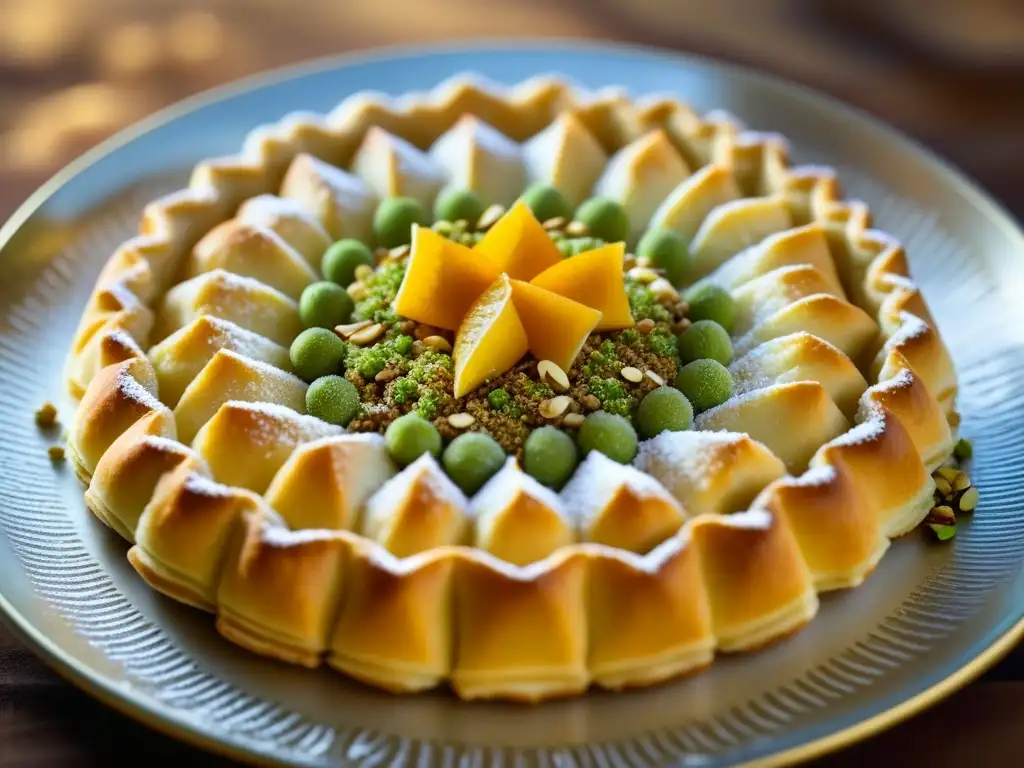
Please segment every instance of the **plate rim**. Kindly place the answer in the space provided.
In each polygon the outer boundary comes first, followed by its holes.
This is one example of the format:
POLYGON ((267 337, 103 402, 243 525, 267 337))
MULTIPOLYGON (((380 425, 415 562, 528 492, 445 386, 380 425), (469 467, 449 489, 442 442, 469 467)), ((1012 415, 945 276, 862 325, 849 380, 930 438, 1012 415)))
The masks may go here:
MULTIPOLYGON (((925 163, 981 210, 998 227, 1024 248, 1024 228, 1017 217, 970 175, 914 137, 861 108, 808 85, 745 65, 712 56, 624 42, 580 38, 483 36, 424 44, 393 44, 322 56, 264 70, 202 91, 171 104, 126 127, 74 159, 41 184, 0 226, 0 256, 13 238, 46 201, 94 165, 131 142, 186 115, 221 100, 277 84, 344 67, 403 58, 411 59, 446 54, 464 55, 506 53, 542 49, 622 55, 678 65, 688 64, 738 77, 786 92, 802 101, 825 107, 851 120, 925 163)), ((210 733, 183 719, 159 701, 123 687, 101 673, 81 665, 15 607, 0 588, 0 618, 27 647, 61 677, 115 711, 179 741, 217 755, 256 765, 279 765, 274 758, 210 733)), ((771 766, 800 764, 883 732, 935 704, 975 680, 1024 639, 1024 607, 1020 616, 1002 631, 961 666, 923 690, 887 710, 796 746, 744 762, 741 766, 771 766)))

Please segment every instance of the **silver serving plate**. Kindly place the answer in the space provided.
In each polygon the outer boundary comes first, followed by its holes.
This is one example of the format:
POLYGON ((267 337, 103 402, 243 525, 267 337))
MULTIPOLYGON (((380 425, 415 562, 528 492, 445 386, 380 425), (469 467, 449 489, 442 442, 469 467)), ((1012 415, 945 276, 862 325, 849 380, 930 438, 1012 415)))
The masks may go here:
POLYGON ((116 137, 73 164, 38 191, 0 232, 0 612, 34 650, 76 684, 125 713, 189 742, 246 759, 292 765, 596 766, 782 764, 824 753, 894 724, 976 677, 1024 635, 1024 301, 1024 235, 1007 214, 961 175, 896 133, 833 101, 767 77, 707 61, 623 47, 548 42, 423 51, 397 50, 318 63, 265 76, 185 102, 116 137), (446 692, 402 698, 360 686, 328 670, 308 671, 263 659, 220 639, 209 616, 164 599, 144 585, 125 560, 125 544, 87 513, 74 473, 48 459, 45 448, 60 437, 37 429, 32 412, 46 399, 55 400, 68 420, 73 409, 63 392, 61 370, 70 337, 97 274, 115 245, 134 231, 144 202, 184 184, 194 161, 236 151, 248 129, 294 110, 327 111, 346 95, 366 88, 396 93, 424 89, 467 69, 509 84, 546 71, 562 73, 588 87, 621 84, 633 94, 671 91, 701 110, 724 107, 753 128, 781 132, 793 142, 795 161, 835 165, 847 194, 868 201, 880 228, 899 236, 958 366, 964 432, 975 444, 974 476, 982 503, 951 544, 938 546, 914 534, 896 543, 861 588, 825 596, 818 618, 796 637, 755 655, 720 658, 706 674, 642 691, 589 696, 535 707, 462 703, 446 692))

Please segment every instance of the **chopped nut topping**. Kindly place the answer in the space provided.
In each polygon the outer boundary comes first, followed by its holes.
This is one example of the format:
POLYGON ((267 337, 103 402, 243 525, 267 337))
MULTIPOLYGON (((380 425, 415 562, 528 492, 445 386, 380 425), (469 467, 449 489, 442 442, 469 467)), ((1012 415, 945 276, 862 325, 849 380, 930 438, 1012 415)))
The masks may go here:
POLYGON ((952 488, 949 482, 945 477, 940 475, 940 476, 934 478, 936 489, 942 496, 947 496, 951 494, 952 488))
POLYGON ((675 302, 679 297, 679 293, 671 283, 663 277, 659 277, 650 283, 649 287, 656 299, 660 302, 675 302))
POLYGON ((587 394, 582 397, 581 400, 582 405, 588 410, 595 411, 601 408, 601 402, 594 394, 587 394))
POLYGON ((476 421, 475 417, 468 413, 463 412, 450 415, 447 419, 448 423, 454 428, 459 429, 465 429, 473 425, 476 421))
POLYGON ((505 213, 505 208, 499 204, 493 204, 484 211, 477 223, 477 229, 482 231, 490 229, 505 213))
POLYGON ((542 382, 559 392, 563 392, 569 389, 570 383, 567 374, 556 364, 549 360, 543 360, 538 363, 538 373, 542 382))
POLYGON ((562 419, 562 425, 569 428, 578 428, 585 422, 585 418, 582 414, 576 413, 569 413, 562 419))
POLYGON ((588 225, 580 221, 571 221, 565 226, 565 233, 571 237, 581 237, 589 234, 589 229, 588 225))
POLYGON ((358 302, 368 297, 370 293, 370 289, 364 284, 358 281, 357 281, 350 284, 346 289, 347 292, 352 300, 358 302))
POLYGON ((623 378, 633 383, 640 383, 643 379, 643 373, 637 368, 629 366, 621 368, 620 373, 623 378))
POLYGON ((59 445, 53 445, 48 448, 48 455, 50 459, 56 462, 65 461, 65 450, 63 446, 59 445))
POLYGON ((370 344, 376 341, 384 334, 385 330, 384 326, 379 323, 375 323, 359 330, 349 336, 349 341, 358 346, 362 346, 370 344))
POLYGON ((359 281, 364 281, 373 274, 373 268, 366 264, 359 264, 354 271, 354 278, 359 281))
POLYGON ((979 493, 976 487, 971 486, 965 490, 958 500, 958 507, 960 511, 966 513, 973 512, 977 505, 979 500, 979 493))
POLYGON ((562 395, 542 401, 539 407, 539 411, 542 416, 547 419, 553 419, 562 415, 568 408, 572 401, 570 397, 563 395, 562 395))
POLYGON ((929 513, 928 518, 929 522, 947 525, 956 525, 956 519, 955 514, 950 506, 940 505, 932 508, 929 513))
POLYGON ((437 335, 431 335, 422 339, 424 345, 437 351, 447 353, 452 351, 452 346, 444 337, 437 335))
POLYGON ((423 340, 430 336, 440 335, 441 330, 433 326, 424 324, 417 324, 413 333, 415 339, 419 340, 423 340))
POLYGON ((372 325, 372 321, 366 320, 354 323, 335 326, 335 333, 344 338, 348 338, 355 333, 372 325))
POLYGON ((649 334, 655 328, 655 321, 650 318, 646 318, 636 323, 635 327, 638 332, 645 335, 649 334))
POLYGON ((543 222, 542 225, 545 230, 552 231, 558 231, 564 229, 567 224, 567 220, 563 217, 554 217, 543 222))
POLYGON ((389 250, 388 253, 388 257, 396 261, 400 260, 409 254, 411 250, 411 245, 405 244, 389 250))
POLYGON ((971 487, 971 482, 965 472, 958 472, 952 482, 952 489, 957 492, 966 490, 971 487))
POLYGON ((659 274, 654 269, 647 267, 638 267, 629 270, 626 276, 642 284, 649 285, 653 284, 659 278, 659 274))
POLYGON ((659 375, 655 372, 651 370, 646 370, 645 375, 653 381, 659 386, 665 386, 665 380, 659 375))
POLYGON ((378 382, 387 382, 399 377, 401 375, 399 371, 393 368, 385 368, 374 376, 374 380, 378 382))

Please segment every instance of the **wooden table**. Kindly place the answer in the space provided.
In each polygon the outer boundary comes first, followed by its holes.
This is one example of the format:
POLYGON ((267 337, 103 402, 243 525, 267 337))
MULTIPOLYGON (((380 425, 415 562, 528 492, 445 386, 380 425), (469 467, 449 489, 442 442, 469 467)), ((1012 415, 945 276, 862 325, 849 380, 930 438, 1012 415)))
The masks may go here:
MULTIPOLYGON (((623 40, 703 53, 780 74, 838 96, 889 121, 958 164, 1020 216, 1024 216, 1024 167, 1019 158, 1024 130, 1024 5, 1014 0, 783 0, 692 2, 684 0, 518 0, 504 3, 467 0, 347 0, 334 3, 209 0, 202 11, 188 11, 176 0, 89 0, 7 0, 0 36, 0 214, 7 215, 42 181, 84 148, 142 116, 191 93, 264 69, 316 56, 386 44, 475 37, 479 35, 585 37, 623 40)), ((105 708, 60 680, 0 627, 0 766, 106 765, 123 756, 141 764, 161 755, 174 764, 200 766, 225 764, 154 733, 105 708)), ((826 761, 830 765, 1024 765, 1024 650, 1019 649, 980 680, 924 714, 826 761)))

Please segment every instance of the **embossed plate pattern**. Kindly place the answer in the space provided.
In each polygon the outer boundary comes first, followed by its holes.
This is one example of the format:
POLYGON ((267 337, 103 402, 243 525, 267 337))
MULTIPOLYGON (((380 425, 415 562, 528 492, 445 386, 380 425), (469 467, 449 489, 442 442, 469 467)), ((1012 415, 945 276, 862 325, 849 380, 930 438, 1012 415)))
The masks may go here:
POLYGON ((28 640, 61 671, 114 706, 177 735, 239 756, 287 764, 641 766, 791 761, 838 745, 895 721, 975 675, 1024 630, 1024 518, 1018 490, 1024 479, 1024 307, 1011 299, 1024 281, 1024 235, 992 202, 939 162, 861 116, 791 86, 711 63, 623 48, 545 45, 392 54, 321 64, 244 84, 177 107, 89 155, 40 191, 0 233, 0 431, 0 607, 28 640), (348 94, 365 88, 394 93, 426 88, 464 69, 509 83, 543 72, 560 72, 590 87, 619 83, 634 93, 673 92, 702 110, 724 107, 753 128, 777 131, 791 139, 796 161, 835 165, 846 194, 869 202, 879 227, 904 240, 914 271, 959 368, 964 433, 976 444, 973 477, 983 493, 981 506, 950 546, 932 546, 915 535, 897 543, 863 587, 824 598, 820 618, 793 639, 757 655, 725 659, 703 676, 632 694, 600 694, 534 708, 460 703, 444 693, 399 699, 331 675, 286 667, 243 652, 218 637, 204 616, 160 598, 143 585, 124 560, 124 544, 87 514, 71 471, 51 465, 44 448, 58 436, 38 432, 31 413, 47 397, 59 403, 65 419, 72 411, 61 391, 61 366, 69 338, 96 275, 114 246, 134 230, 144 201, 181 185, 194 161, 236 149, 248 129, 294 110, 326 111, 348 94))

